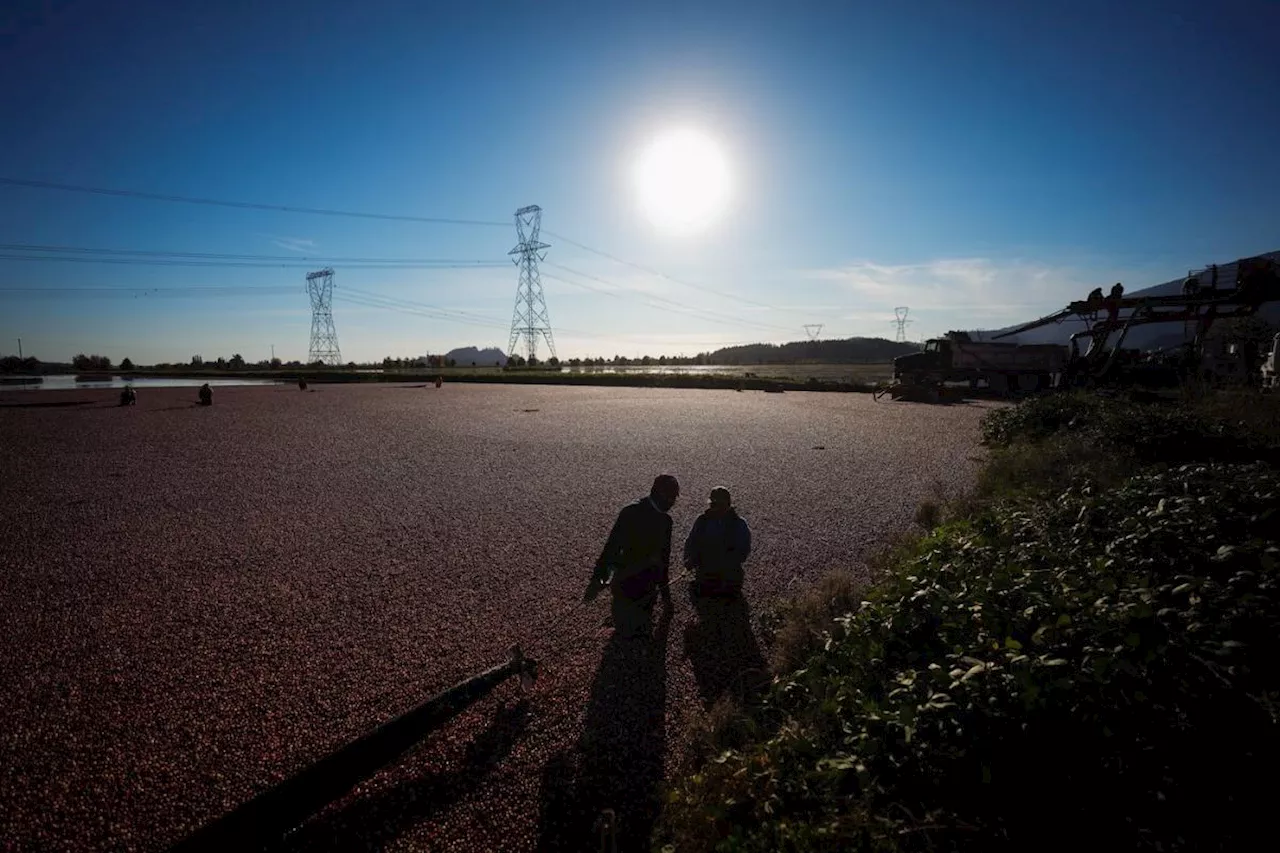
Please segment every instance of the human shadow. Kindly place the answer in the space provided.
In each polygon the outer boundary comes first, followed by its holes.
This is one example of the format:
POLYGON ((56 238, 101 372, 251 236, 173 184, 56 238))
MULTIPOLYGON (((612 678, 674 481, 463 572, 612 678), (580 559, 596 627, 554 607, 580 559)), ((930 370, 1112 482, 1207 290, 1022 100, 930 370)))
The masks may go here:
POLYGON ((660 810, 660 785, 664 775, 666 695, 666 650, 671 618, 671 607, 660 605, 652 638, 624 638, 616 634, 609 642, 591 688, 582 734, 576 746, 558 753, 549 760, 543 771, 538 848, 542 852, 600 850, 602 814, 607 810, 614 812, 614 835, 619 853, 648 850, 649 839, 660 810))
POLYGON ((686 627, 684 634, 684 651, 691 663, 700 697, 705 707, 709 708, 727 694, 741 702, 747 693, 767 679, 767 665, 751 627, 750 606, 744 597, 721 598, 695 595, 691 588, 689 597, 698 618, 686 627))
POLYGON ((75 400, 73 401, 42 401, 0 402, 0 407, 7 408, 61 408, 91 405, 98 401, 88 400, 75 400))
POLYGON ((294 853, 298 851, 339 851, 381 849, 440 810, 456 802, 479 784, 486 774, 511 752, 528 727, 530 720, 528 700, 522 700, 512 705, 499 707, 487 728, 468 745, 459 766, 447 771, 420 775, 379 793, 358 799, 343 807, 322 812, 277 844, 264 849, 269 853, 294 853))

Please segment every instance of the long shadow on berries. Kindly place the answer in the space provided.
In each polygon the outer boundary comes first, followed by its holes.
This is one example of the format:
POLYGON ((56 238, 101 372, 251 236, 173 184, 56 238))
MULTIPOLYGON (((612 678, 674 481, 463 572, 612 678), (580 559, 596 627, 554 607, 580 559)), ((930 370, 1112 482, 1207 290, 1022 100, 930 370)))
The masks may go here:
POLYGON ((487 727, 468 746, 460 766, 448 771, 421 775, 382 792, 360 798, 343 807, 327 810, 305 824, 281 843, 267 848, 272 853, 286 853, 290 851, 337 851, 380 849, 442 809, 457 801, 479 784, 490 770, 507 756, 523 736, 530 722, 529 703, 523 700, 513 705, 500 707, 487 727))
POLYGON ((91 405, 98 401, 88 400, 79 400, 75 401, 40 401, 0 402, 0 408, 58 408, 91 405))
POLYGON ((660 605, 651 639, 626 639, 615 635, 608 643, 591 689, 581 737, 576 747, 555 754, 543 770, 538 851, 584 851, 600 849, 600 817, 606 809, 614 811, 618 852, 649 850, 649 838, 660 811, 659 788, 664 775, 666 692, 666 652, 672 609, 660 605))
POLYGON ((705 707, 709 708, 726 693, 740 703, 749 692, 763 680, 767 680, 767 665, 752 630, 749 603, 743 598, 715 598, 690 594, 690 600, 698 617, 685 628, 684 651, 692 666, 700 697, 705 707))

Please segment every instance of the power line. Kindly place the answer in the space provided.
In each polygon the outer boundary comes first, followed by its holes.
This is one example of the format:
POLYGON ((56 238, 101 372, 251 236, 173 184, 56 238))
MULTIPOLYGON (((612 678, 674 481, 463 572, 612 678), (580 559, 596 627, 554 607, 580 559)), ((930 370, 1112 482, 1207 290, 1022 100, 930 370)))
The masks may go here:
POLYGON ((232 201, 107 188, 65 184, 51 182, 0 177, 0 185, 53 190, 148 200, 245 209, 381 220, 388 221, 401 221, 436 224, 469 225, 491 227, 507 227, 507 223, 471 219, 385 214, 285 205, 275 205, 251 202, 232 201))
POLYGON ((799 312, 799 309, 785 308, 772 305, 747 298, 740 295, 721 291, 704 285, 694 284, 646 266, 625 260, 610 253, 573 240, 551 231, 545 231, 548 236, 612 261, 693 289, 707 292, 725 298, 777 311, 799 312))
MULTIPOLYGON (((0 254, 0 261, 50 262, 136 266, 284 269, 314 269, 315 263, 295 262, 270 262, 200 259, 162 258, 100 258, 69 255, 48 256, 0 254)), ((412 269, 473 269, 506 268, 506 264, 495 262, 473 263, 387 263, 348 263, 340 265, 347 269, 378 269, 389 270, 412 269)))
MULTIPOLYGON (((365 307, 376 307, 436 319, 441 319, 471 325, 509 330, 509 324, 496 318, 455 309, 444 309, 418 302, 354 290, 357 298, 351 298, 353 288, 345 288, 343 293, 335 294, 335 298, 365 307)), ((614 340, 615 336, 558 327, 559 331, 568 333, 575 337, 581 337, 614 340)))
MULTIPOLYGON (((678 309, 682 309, 684 313, 695 312, 698 313, 689 315, 714 322, 728 322, 740 326, 754 326, 761 329, 777 331, 791 331, 790 327, 740 318, 707 309, 700 308, 652 294, 645 294, 638 298, 666 303, 678 309)), ((546 262, 546 265, 575 275, 626 290, 630 290, 604 278, 572 269, 556 263, 546 262)), ((616 291, 609 291, 592 287, 547 274, 548 276, 560 281, 621 298, 625 298, 616 291)), ((662 307, 649 304, 653 307, 662 307)))
POLYGON ((633 298, 652 308, 686 315, 705 321, 737 326, 739 323, 708 317, 699 316, 691 313, 666 306, 658 305, 627 293, 608 290, 558 276, 551 273, 542 273, 544 277, 600 294, 620 299, 633 298))
MULTIPOLYGON (((382 295, 347 287, 335 294, 334 299, 365 307, 376 307, 434 319, 439 319, 471 325, 495 328, 509 329, 509 325, 499 319, 458 309, 445 309, 412 300, 382 295)), ((618 336, 557 326, 557 331, 573 337, 617 341, 618 336)), ((690 345, 702 343, 724 346, 729 344, 718 341, 686 342, 690 345)), ((754 343, 745 341, 732 343, 754 343)))
POLYGON ((415 300, 381 294, 350 287, 344 287, 342 292, 346 294, 352 294, 368 298, 375 298, 425 310, 433 310, 499 324, 506 328, 506 323, 501 318, 460 309, 444 308, 415 300))
POLYGON ((507 329, 507 324, 499 319, 454 309, 448 309, 398 298, 351 288, 345 288, 335 294, 335 298, 369 307, 376 307, 400 311, 426 317, 474 325, 507 329))
POLYGON ((684 315, 706 322, 710 322, 737 328, 741 328, 745 325, 755 325, 766 330, 780 327, 764 326, 736 318, 723 319, 713 316, 704 316, 693 312, 701 309, 682 310, 680 308, 657 304, 626 292, 611 291, 559 276, 545 271, 543 277, 615 298, 623 299, 632 298, 649 307, 659 310, 684 315))
POLYGON ((499 321, 485 321, 438 313, 441 309, 433 310, 390 303, 377 298, 372 298, 361 296, 354 296, 344 293, 336 293, 333 300, 362 307, 377 308, 429 319, 442 320, 459 324, 491 329, 507 330, 507 324, 499 321))
POLYGON ((388 310, 429 319, 442 320, 467 325, 498 329, 506 329, 506 324, 485 322, 472 320, 466 318, 435 313, 428 310, 393 304, 365 297, 357 297, 340 293, 336 293, 333 298, 335 302, 341 302, 352 305, 388 310))
MULTIPOLYGON (((238 254, 226 253, 122 249, 56 245, 18 244, 0 244, 0 250, 11 250, 56 253, 53 257, 38 255, 0 255, 0 260, 44 261, 133 265, 182 266, 227 266, 245 268, 312 268, 314 261, 338 264, 350 269, 426 269, 505 268, 505 263, 476 259, 397 258, 238 254), (81 257, 85 255, 109 255, 105 258, 81 257)), ((730 316, 678 302, 660 296, 645 294, 643 298, 665 303, 684 310, 701 319, 730 316)), ((785 330, 787 327, 736 318, 731 319, 735 325, 744 324, 772 330, 785 330)), ((549 264, 572 274, 610 284, 615 284, 603 278, 555 264, 549 264)), ((622 298, 622 294, 562 279, 558 279, 605 295, 622 298)))
MULTIPOLYGON (((0 185, 29 188, 54 190, 147 200, 246 209, 392 221, 496 227, 506 227, 505 223, 494 221, 444 217, 431 217, 363 212, 289 205, 279 205, 145 192, 141 191, 67 184, 45 181, 0 177, 0 185)), ((609 253, 550 231, 545 231, 548 236, 612 261, 668 280, 696 290, 700 290, 725 298, 777 311, 798 311, 798 309, 783 308, 683 280, 649 267, 626 260, 609 253)))
POLYGON ((288 255, 239 254, 225 253, 148 250, 135 250, 55 245, 17 244, 0 244, 0 251, 38 252, 59 254, 120 256, 133 257, 220 260, 306 262, 389 264, 404 264, 489 265, 506 267, 506 262, 494 259, 389 258, 371 257, 346 257, 292 254, 288 255))
POLYGON ((298 289, 294 287, 270 286, 203 286, 181 287, 157 287, 138 286, 134 287, 0 287, 0 293, 17 293, 35 295, 60 296, 86 295, 107 296, 222 296, 296 294, 298 289))
MULTIPOLYGON (((505 223, 495 221, 374 213, 288 205, 278 205, 144 192, 140 191, 67 184, 53 182, 0 177, 0 185, 54 190, 158 201, 282 212, 436 224, 450 224, 492 227, 506 227, 505 223)), ((776 311, 797 311, 798 309, 783 308, 683 280, 646 266, 625 260, 612 254, 547 230, 547 235, 568 244, 618 263, 696 290, 700 290, 722 297, 776 311)), ((784 327, 747 321, 740 321, 748 325, 783 330, 784 327)), ((0 260, 16 260, 11 256, 0 256, 0 260)), ((386 268, 397 268, 388 263, 386 268)))
MULTIPOLYGON (((2 244, 0 248, 9 252, 42 252, 46 254, 0 254, 0 260, 38 262, 61 262, 167 266, 219 266, 249 268, 310 268, 317 262, 340 263, 349 269, 447 269, 499 267, 503 264, 481 261, 455 261, 448 259, 343 259, 301 256, 243 256, 215 253, 151 252, 130 250, 92 249, 87 247, 2 244), (80 257, 76 255, 107 255, 111 257, 80 257)), ((0 185, 179 203, 257 210, 410 222, 505 227, 505 223, 494 221, 387 214, 217 199, 0 177, 0 185)), ((649 294, 638 298, 651 307, 662 308, 653 302, 665 303, 678 312, 706 321, 778 331, 789 331, 789 327, 743 319, 649 294)), ((545 232, 564 242, 613 261, 688 287, 772 310, 790 310, 688 282, 551 232, 545 232)), ((556 265, 567 272, 617 287, 614 283, 602 278, 556 265)), ((553 276, 571 285, 615 296, 619 294, 553 276)))

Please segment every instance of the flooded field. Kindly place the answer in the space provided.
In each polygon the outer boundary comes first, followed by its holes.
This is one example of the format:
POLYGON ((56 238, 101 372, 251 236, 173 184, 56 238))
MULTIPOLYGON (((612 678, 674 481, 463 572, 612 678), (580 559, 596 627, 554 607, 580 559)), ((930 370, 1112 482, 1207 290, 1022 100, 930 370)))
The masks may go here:
POLYGON ((836 566, 856 566, 888 534, 909 524, 920 498, 969 487, 977 466, 977 424, 986 404, 940 407, 872 402, 870 395, 446 384, 441 388, 387 384, 218 388, 213 407, 195 407, 191 388, 148 388, 135 407, 120 408, 110 388, 32 393, 0 389, 0 489, 7 520, 0 528, 0 691, 0 837, 14 849, 159 850, 331 750, 462 679, 502 661, 514 643, 541 663, 541 678, 527 695, 510 683, 302 828, 287 844, 296 850, 586 850, 599 843, 590 828, 603 807, 617 810, 624 849, 634 849, 654 818, 658 787, 685 754, 687 723, 765 662, 757 621, 762 610, 836 566), (605 599, 583 605, 581 593, 619 507, 643 495, 661 471, 677 475, 684 491, 673 512, 677 551, 712 486, 726 485, 755 533, 744 608, 731 614, 698 610, 678 591, 651 644, 614 640, 605 599))
POLYGON ((252 386, 266 386, 278 384, 277 380, 242 378, 224 378, 140 377, 114 375, 107 379, 82 379, 74 375, 68 374, 39 377, 22 384, 8 384, 0 386, 0 390, 31 390, 54 391, 101 389, 112 388, 119 389, 131 384, 135 389, 162 388, 198 387, 207 382, 211 387, 252 386))

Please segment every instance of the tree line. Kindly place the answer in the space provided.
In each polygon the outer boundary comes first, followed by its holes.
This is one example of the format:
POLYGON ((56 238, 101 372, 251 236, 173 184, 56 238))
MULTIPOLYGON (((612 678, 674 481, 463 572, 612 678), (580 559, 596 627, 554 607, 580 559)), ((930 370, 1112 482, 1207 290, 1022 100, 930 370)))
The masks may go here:
MULTIPOLYGON (((809 363, 882 363, 919 349, 919 344, 894 342, 881 338, 849 338, 845 339, 794 342, 779 344, 764 343, 727 347, 691 356, 680 355, 591 357, 532 359, 513 354, 507 358, 506 367, 625 367, 809 363)), ((80 372, 100 372, 116 369, 111 359, 104 355, 79 353, 67 363, 43 363, 33 357, 20 358, 12 354, 0 359, 0 373, 47 373, 70 369, 80 372)), ((283 361, 278 358, 250 362, 239 353, 207 360, 200 354, 193 355, 187 363, 155 363, 151 369, 172 370, 184 368, 230 370, 326 367, 322 362, 283 361)), ((415 357, 384 357, 380 363, 359 364, 349 360, 345 368, 422 369, 477 366, 475 362, 465 364, 441 354, 415 357)), ((117 368, 127 371, 137 369, 131 359, 125 357, 117 368)))

